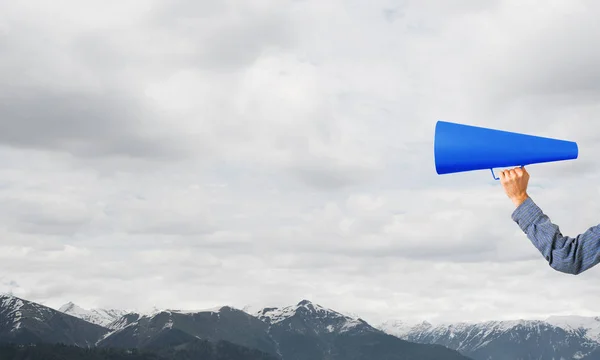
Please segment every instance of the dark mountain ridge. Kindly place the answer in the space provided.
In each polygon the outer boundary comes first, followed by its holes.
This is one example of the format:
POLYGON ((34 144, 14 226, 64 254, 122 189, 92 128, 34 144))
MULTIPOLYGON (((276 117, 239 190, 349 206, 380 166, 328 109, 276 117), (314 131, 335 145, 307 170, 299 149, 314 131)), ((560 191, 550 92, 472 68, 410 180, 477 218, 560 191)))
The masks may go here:
POLYGON ((92 348, 96 351, 115 349, 143 351, 164 357, 174 352, 192 349, 195 354, 208 343, 223 347, 222 353, 233 350, 222 344, 234 344, 242 354, 221 359, 244 360, 251 356, 257 356, 261 359, 298 360, 368 360, 377 359, 400 360, 425 360, 430 359, 469 360, 457 351, 438 345, 419 344, 400 339, 373 327, 362 319, 349 317, 306 300, 290 307, 264 309, 255 315, 227 306, 209 311, 188 312, 177 310, 166 310, 144 315, 138 314, 125 314, 106 328, 35 303, 8 296, 0 298, 0 322, 5 324, 3 331, 7 334, 17 333, 23 328, 39 336, 23 337, 16 341, 10 336, 0 337, 0 343, 33 344, 61 344, 92 348), (26 309, 32 314, 48 314, 36 317, 33 325, 15 320, 15 314, 26 309))
POLYGON ((0 295, 0 343, 28 344, 33 343, 60 343, 85 347, 94 346, 96 340, 109 332, 106 328, 86 321, 39 304, 12 296, 0 295))

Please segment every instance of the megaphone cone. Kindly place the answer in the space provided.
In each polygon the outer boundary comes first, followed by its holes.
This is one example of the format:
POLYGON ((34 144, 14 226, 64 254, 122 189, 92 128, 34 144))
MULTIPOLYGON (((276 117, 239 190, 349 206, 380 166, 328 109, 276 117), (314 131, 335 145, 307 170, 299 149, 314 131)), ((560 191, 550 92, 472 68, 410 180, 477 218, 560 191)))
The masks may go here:
POLYGON ((493 168, 520 166, 525 166, 531 164, 576 159, 578 155, 578 147, 575 142, 485 128, 442 121, 438 121, 435 128, 434 147, 435 166, 437 174, 444 174, 486 169, 491 169, 493 175, 493 168))

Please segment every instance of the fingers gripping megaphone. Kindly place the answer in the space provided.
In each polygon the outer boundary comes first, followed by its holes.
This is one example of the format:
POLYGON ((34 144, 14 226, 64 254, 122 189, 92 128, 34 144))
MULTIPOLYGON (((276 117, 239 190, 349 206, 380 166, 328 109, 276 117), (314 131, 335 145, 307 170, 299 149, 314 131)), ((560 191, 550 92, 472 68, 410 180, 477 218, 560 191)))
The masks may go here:
POLYGON ((500 179, 494 175, 493 169, 502 167, 525 166, 531 164, 577 159, 578 155, 578 145, 574 142, 511 132, 442 121, 438 121, 435 128, 434 145, 434 155, 437 174, 444 174, 486 169, 490 169, 495 180, 500 179))

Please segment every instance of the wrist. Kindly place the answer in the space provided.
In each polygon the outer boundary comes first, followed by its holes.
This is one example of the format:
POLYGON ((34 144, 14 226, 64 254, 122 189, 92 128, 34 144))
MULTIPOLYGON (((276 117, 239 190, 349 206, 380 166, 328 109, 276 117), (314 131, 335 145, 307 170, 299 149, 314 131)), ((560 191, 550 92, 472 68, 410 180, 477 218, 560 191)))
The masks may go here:
POLYGON ((519 207, 523 202, 529 198, 528 194, 526 193, 515 196, 511 198, 511 199, 515 206, 515 207, 519 207))

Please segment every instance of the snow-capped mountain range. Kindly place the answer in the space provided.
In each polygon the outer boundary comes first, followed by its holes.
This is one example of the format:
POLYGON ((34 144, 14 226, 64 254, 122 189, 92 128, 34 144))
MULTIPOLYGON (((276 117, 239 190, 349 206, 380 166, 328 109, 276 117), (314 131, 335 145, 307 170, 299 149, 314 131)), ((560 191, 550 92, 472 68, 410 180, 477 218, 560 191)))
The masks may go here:
POLYGON ((0 295, 0 342, 31 341, 58 342, 83 346, 142 348, 168 346, 186 343, 201 339, 211 341, 225 341, 269 353, 283 360, 287 358, 304 359, 346 359, 349 354, 363 351, 365 346, 375 352, 364 354, 365 358, 386 356, 395 360, 398 352, 410 359, 430 358, 490 360, 543 359, 567 359, 600 360, 600 317, 564 316, 553 316, 543 320, 490 321, 477 323, 432 324, 427 322, 411 324, 396 319, 372 326, 357 316, 344 314, 306 300, 290 306, 265 308, 249 312, 226 306, 203 310, 155 310, 144 313, 122 310, 84 309, 72 303, 65 304, 57 310, 12 296, 0 295))
POLYGON ((486 335, 490 332, 507 332, 519 327, 533 327, 546 326, 559 328, 573 334, 580 335, 590 341, 600 343, 600 317, 587 317, 574 315, 572 316, 551 316, 543 320, 530 320, 524 319, 516 320, 473 322, 465 322, 432 324, 426 321, 419 323, 408 323, 401 320, 392 320, 381 323, 378 328, 390 334, 403 338, 426 333, 441 333, 446 332, 455 333, 475 328, 486 329, 481 335, 486 335))
MULTIPOLYGON (((313 319, 321 324, 315 324, 316 331, 333 332, 344 332, 360 326, 371 326, 354 314, 345 314, 320 306, 304 299, 299 304, 278 308, 271 307, 253 310, 247 306, 241 311, 253 316, 271 325, 279 323, 293 317, 298 313, 313 314, 313 319)), ((119 330, 144 317, 150 318, 163 312, 171 314, 186 314, 191 315, 210 312, 218 314, 224 308, 230 308, 222 306, 206 309, 191 310, 171 309, 160 309, 156 308, 147 312, 133 310, 105 309, 98 308, 90 309, 85 309, 69 301, 58 309, 61 312, 107 328, 114 331, 119 330)))
POLYGON ((28 344, 33 343, 59 343, 87 347, 109 348, 168 349, 198 348, 198 341, 237 346, 237 354, 255 354, 254 359, 303 360, 368 360, 381 357, 391 360, 418 360, 427 359, 470 360, 457 351, 441 346, 433 346, 405 341, 375 328, 359 318, 343 314, 303 299, 297 304, 280 308, 266 308, 252 314, 227 306, 204 310, 160 310, 147 314, 130 313, 123 311, 86 310, 72 303, 60 307, 61 311, 55 310, 40 304, 10 296, 0 296, 0 343, 28 344), (48 314, 45 316, 35 316, 39 313, 48 314), (118 315, 125 314, 115 320, 118 315))
MULTIPOLYGON (((428 322, 414 323, 407 323, 401 320, 391 320, 373 327, 355 315, 344 314, 304 300, 295 305, 278 308, 269 307, 252 311, 248 308, 240 311, 250 314, 269 325, 270 329, 285 324, 285 328, 304 333, 309 329, 316 335, 331 333, 339 334, 353 330, 366 331, 381 331, 407 341, 424 344, 435 344, 444 346, 476 359, 512 359, 531 354, 531 343, 547 342, 546 350, 534 350, 550 358, 581 359, 600 348, 600 317, 566 316, 552 316, 542 320, 524 320, 490 321, 475 323, 464 322, 440 324, 432 324, 428 322), (504 350, 506 346, 510 346, 513 352, 504 350), (296 319, 304 319, 299 323, 296 319)), ((59 309, 66 313, 108 328, 112 330, 106 337, 142 319, 161 313, 158 309, 146 314, 130 313, 126 311, 97 309, 85 310, 70 302, 59 309)), ((191 311, 175 310, 162 310, 174 314, 195 314, 211 311, 217 314, 221 308, 191 311)))
POLYGON ((548 317, 545 321, 548 323, 574 333, 578 333, 582 332, 585 333, 585 337, 593 341, 600 342, 600 316, 591 317, 577 316, 554 316, 548 317))
POLYGON ((600 348, 600 317, 564 316, 553 316, 543 320, 527 320, 489 321, 477 323, 460 322, 434 325, 428 322, 409 324, 399 320, 388 321, 377 326, 381 330, 405 340, 420 343, 443 345, 475 359, 489 359, 498 360, 540 358, 545 359, 597 359, 591 354, 600 348))
POLYGON ((164 310, 154 307, 148 311, 116 309, 105 309, 99 308, 89 309, 85 309, 72 302, 68 302, 59 308, 58 311, 84 320, 94 324, 102 326, 111 330, 117 330, 144 316, 151 316, 159 313, 164 310))

